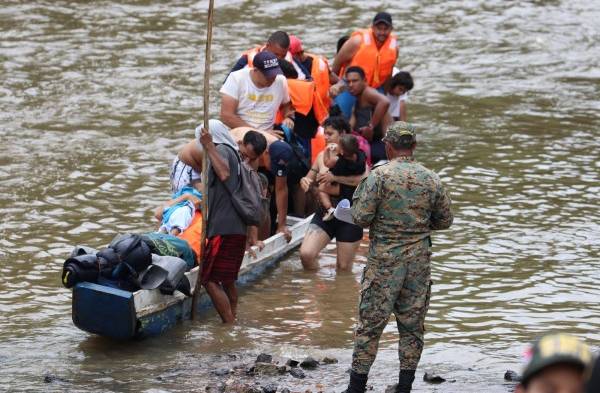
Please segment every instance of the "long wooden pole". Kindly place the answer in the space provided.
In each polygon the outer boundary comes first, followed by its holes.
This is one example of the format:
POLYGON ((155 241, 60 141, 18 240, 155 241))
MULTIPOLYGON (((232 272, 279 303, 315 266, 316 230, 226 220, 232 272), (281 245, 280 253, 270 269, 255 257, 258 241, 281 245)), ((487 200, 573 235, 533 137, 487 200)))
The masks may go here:
MULTIPOLYGON (((209 130, 208 126, 209 120, 209 103, 210 81, 211 48, 212 40, 212 33, 214 10, 214 0, 209 0, 209 4, 207 20, 207 35, 205 51, 205 64, 203 90, 203 125, 205 130, 209 130)), ((207 154, 203 151, 202 168, 202 180, 203 190, 202 207, 203 221, 200 248, 200 254, 204 257, 206 236, 206 230, 208 223, 208 208, 207 175, 208 161, 207 154)), ((192 309, 191 317, 193 321, 196 318, 201 281, 201 268, 198 273, 197 280, 193 296, 192 309)))

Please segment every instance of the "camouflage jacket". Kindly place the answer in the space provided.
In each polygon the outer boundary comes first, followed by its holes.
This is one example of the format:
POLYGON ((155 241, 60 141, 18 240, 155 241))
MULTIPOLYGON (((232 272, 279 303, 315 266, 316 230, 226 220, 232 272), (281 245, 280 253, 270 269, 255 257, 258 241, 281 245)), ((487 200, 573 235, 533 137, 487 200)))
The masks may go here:
POLYGON ((452 224, 453 218, 451 210, 451 201, 436 173, 426 168, 412 159, 406 158, 398 158, 389 163, 376 168, 358 186, 353 196, 352 214, 354 222, 362 227, 369 228, 369 236, 371 240, 371 253, 391 252, 397 255, 401 247, 415 243, 428 237, 431 230, 447 229, 452 224))

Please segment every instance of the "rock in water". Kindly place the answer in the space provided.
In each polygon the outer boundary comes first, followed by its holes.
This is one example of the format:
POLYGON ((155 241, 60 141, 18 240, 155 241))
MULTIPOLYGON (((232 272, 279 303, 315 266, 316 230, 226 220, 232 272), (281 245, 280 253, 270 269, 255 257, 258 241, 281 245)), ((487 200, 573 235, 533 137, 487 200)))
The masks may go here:
POLYGON ((220 368, 214 371, 213 370, 213 374, 217 376, 223 376, 228 375, 231 371, 227 368, 220 368))
POLYGON ((521 376, 516 373, 516 372, 511 370, 507 370, 504 375, 504 379, 505 381, 520 382, 522 378, 521 376))
POLYGON ((290 371, 290 375, 291 375, 296 378, 303 379, 305 378, 305 374, 304 373, 301 369, 297 368, 292 368, 290 371))
POLYGON ((44 375, 44 381, 45 383, 62 382, 70 382, 67 380, 52 374, 48 373, 44 375))
POLYGON ((311 357, 307 357, 300 363, 300 367, 301 367, 304 369, 310 369, 308 370, 316 369, 318 366, 319 364, 320 363, 311 357))
POLYGON ((278 374, 279 372, 279 366, 268 363, 256 363, 254 366, 253 373, 255 374, 264 375, 268 375, 273 376, 278 374))
POLYGON ((334 364, 338 363, 338 360, 336 358, 332 358, 325 356, 321 361, 321 363, 326 364, 334 364))
POLYGON ((295 360, 291 359, 288 359, 285 365, 293 368, 298 366, 299 364, 299 362, 295 360))
POLYGON ((426 382, 434 384, 438 384, 442 383, 446 381, 447 380, 438 375, 430 374, 426 372, 423 377, 423 380, 426 382))
POLYGON ((225 392, 226 388, 225 384, 222 383, 216 386, 212 385, 213 386, 207 386, 205 389, 206 393, 221 393, 225 392))
POLYGON ((263 393, 276 393, 278 386, 279 385, 273 384, 269 384, 267 385, 262 387, 262 389, 263 393))
POLYGON ((272 355, 262 353, 260 354, 259 354, 255 362, 258 363, 271 363, 272 361, 272 355))
POLYGON ((276 366, 279 374, 284 374, 288 372, 291 368, 288 366, 276 366))
POLYGON ((262 390, 255 386, 253 386, 246 384, 243 389, 243 393, 263 393, 262 390))

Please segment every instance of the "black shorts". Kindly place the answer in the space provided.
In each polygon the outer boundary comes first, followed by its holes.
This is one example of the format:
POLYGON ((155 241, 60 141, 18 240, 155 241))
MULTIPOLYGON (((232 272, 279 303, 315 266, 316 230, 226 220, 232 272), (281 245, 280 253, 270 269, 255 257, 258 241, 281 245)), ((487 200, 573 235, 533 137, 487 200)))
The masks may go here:
POLYGON ((350 242, 352 243, 361 240, 363 236, 363 229, 357 225, 341 221, 336 218, 335 217, 328 221, 322 221, 323 212, 318 208, 310 223, 313 224, 324 230, 331 239, 335 239, 340 242, 350 242))

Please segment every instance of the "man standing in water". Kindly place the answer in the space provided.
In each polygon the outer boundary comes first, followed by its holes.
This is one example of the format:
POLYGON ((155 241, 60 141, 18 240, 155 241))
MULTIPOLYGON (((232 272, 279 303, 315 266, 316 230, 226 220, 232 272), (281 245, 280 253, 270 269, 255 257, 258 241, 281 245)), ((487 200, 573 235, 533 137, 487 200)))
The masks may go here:
POLYGON ((383 139, 389 163, 376 168, 359 185, 353 197, 352 215, 355 223, 369 229, 370 244, 367 265, 363 274, 350 381, 347 393, 365 393, 369 370, 376 357, 379 340, 392 312, 396 317, 399 334, 399 357, 400 363, 399 382, 395 391, 399 393, 410 393, 423 347, 424 323, 431 291, 430 270, 431 242, 430 231, 450 228, 453 218, 450 208, 451 202, 438 176, 414 160, 413 153, 416 146, 416 137, 413 125, 405 122, 396 122, 391 126, 383 139))
MULTIPOLYGON (((202 170, 207 170, 208 215, 206 220, 209 224, 206 235, 207 239, 201 275, 201 283, 205 288, 224 323, 231 323, 235 322, 238 296, 235 283, 243 259, 246 246, 246 240, 247 226, 234 207, 231 194, 237 189, 240 180, 238 152, 233 148, 224 144, 215 145, 212 136, 208 130, 201 129, 200 142, 209 162, 209 167, 202 170)), ((263 138, 259 148, 253 148, 255 157, 262 154, 266 145, 264 138, 259 134, 256 138, 263 138)))

